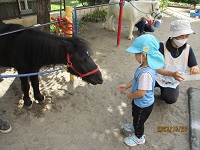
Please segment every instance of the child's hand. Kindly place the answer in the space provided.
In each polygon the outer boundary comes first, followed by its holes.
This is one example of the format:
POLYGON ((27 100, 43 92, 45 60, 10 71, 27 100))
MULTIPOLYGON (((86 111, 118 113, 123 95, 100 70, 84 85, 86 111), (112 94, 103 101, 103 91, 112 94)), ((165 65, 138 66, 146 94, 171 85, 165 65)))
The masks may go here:
POLYGON ((172 77, 174 77, 174 79, 180 82, 184 80, 185 80, 177 70, 176 72, 174 72, 172 73, 172 77))
POLYGON ((120 92, 124 92, 126 89, 126 85, 118 85, 118 91, 120 92))

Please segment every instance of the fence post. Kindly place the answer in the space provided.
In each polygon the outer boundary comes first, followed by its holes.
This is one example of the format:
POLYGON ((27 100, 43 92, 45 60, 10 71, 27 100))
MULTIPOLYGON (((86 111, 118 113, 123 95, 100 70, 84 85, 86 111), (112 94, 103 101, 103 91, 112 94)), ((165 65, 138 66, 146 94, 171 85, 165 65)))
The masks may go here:
MULTIPOLYGON (((71 6, 66 6, 65 8, 66 12, 66 16, 65 16, 68 20, 68 21, 72 23, 72 14, 74 10, 71 6)), ((73 25, 69 24, 68 23, 67 28, 69 28, 71 29, 67 31, 69 37, 70 36, 71 38, 72 34, 72 26, 73 25)), ((74 81, 74 77, 71 73, 70 76, 70 81, 74 81)))
POLYGON ((19 16, 18 16, 21 20, 21 14, 20 5, 20 1, 18 0, 16 0, 18 11, 19 16))
POLYGON ((124 0, 120 0, 120 4, 119 2, 120 7, 119 16, 118 27, 118 31, 117 42, 117 46, 121 45, 120 44, 121 31, 122 25, 122 18, 123 12, 124 0))

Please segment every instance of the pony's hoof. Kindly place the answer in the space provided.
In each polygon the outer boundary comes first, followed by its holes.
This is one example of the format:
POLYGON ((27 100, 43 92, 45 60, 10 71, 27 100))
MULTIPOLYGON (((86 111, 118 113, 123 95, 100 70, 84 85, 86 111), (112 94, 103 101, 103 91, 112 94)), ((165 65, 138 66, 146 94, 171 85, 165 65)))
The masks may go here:
POLYGON ((39 104, 44 104, 45 103, 45 99, 41 101, 38 101, 39 104))
POLYGON ((107 29, 107 27, 105 23, 103 23, 103 28, 106 29, 107 29))
POLYGON ((29 106, 24 105, 24 106, 27 110, 31 110, 32 109, 32 105, 34 104, 32 104, 29 106))
POLYGON ((133 36, 129 36, 128 39, 129 40, 133 40, 135 38, 133 36))
POLYGON ((38 97, 35 96, 34 99, 35 97, 35 102, 38 104, 44 104, 45 102, 45 96, 42 95, 38 97))
POLYGON ((115 32, 115 28, 112 28, 111 31, 115 32))

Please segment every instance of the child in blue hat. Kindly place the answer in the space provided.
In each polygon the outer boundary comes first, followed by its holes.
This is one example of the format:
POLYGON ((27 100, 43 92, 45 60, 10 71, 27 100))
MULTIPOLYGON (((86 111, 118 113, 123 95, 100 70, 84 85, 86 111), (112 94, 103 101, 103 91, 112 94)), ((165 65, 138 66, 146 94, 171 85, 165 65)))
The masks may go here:
POLYGON ((118 90, 119 92, 123 92, 129 88, 132 87, 132 92, 128 93, 127 95, 128 99, 132 100, 132 108, 133 124, 125 124, 123 127, 126 131, 131 132, 135 132, 130 136, 125 138, 124 141, 127 145, 132 146, 134 146, 138 144, 143 144, 145 143, 144 132, 144 124, 151 113, 153 108, 154 100, 154 90, 156 75, 156 70, 164 67, 164 59, 163 55, 159 52, 159 43, 158 39, 154 36, 150 34, 144 34, 135 39, 131 47, 128 48, 127 51, 134 54, 136 59, 140 64, 140 65, 136 70, 134 76, 134 78, 126 84, 118 86, 118 90))

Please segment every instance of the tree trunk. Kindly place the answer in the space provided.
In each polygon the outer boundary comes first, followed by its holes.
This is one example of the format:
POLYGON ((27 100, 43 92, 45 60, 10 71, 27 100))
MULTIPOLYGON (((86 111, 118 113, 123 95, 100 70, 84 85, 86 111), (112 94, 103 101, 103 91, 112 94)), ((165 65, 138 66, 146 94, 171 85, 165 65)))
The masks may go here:
MULTIPOLYGON (((38 24, 42 24, 50 22, 50 0, 36 0, 37 4, 37 22, 38 24)), ((50 25, 46 25, 46 26, 41 27, 41 30, 49 32, 50 30, 50 25)))
POLYGON ((96 0, 90 0, 90 4, 88 4, 93 6, 94 4, 95 6, 96 0))

